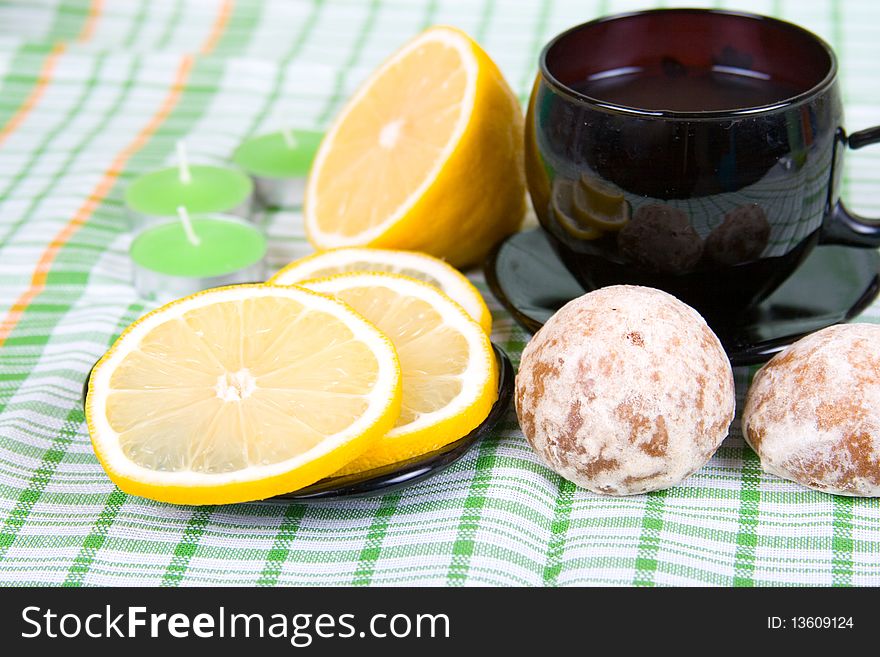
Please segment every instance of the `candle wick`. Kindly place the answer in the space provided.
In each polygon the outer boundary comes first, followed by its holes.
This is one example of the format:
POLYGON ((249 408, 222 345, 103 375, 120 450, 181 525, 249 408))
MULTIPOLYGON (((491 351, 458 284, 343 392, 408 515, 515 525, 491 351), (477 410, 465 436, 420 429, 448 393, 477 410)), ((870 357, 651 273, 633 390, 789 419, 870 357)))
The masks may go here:
POLYGON ((191 173, 188 161, 187 150, 185 142, 186 141, 180 140, 176 143, 176 147, 179 175, 179 179, 182 184, 190 184, 192 180, 191 173))
POLYGON ((178 216, 183 226, 187 240, 194 246, 198 247, 202 242, 194 230, 190 216, 185 206, 178 206, 177 210, 178 216))
POLYGON ((281 132, 287 148, 292 149, 296 148, 297 142, 292 130, 290 127, 284 127, 281 132))

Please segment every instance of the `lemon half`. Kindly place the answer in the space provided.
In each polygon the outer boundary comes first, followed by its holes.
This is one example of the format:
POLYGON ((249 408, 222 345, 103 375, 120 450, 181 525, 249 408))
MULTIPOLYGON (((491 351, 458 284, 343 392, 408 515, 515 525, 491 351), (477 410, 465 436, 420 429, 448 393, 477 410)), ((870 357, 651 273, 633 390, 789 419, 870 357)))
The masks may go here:
POLYGON ((307 184, 304 205, 304 220, 308 238, 318 250, 355 245, 422 251, 444 258, 457 267, 477 264, 497 241, 518 229, 524 214, 523 118, 520 105, 495 64, 477 44, 459 29, 441 26, 428 29, 389 58, 362 85, 332 125, 318 150, 307 184))

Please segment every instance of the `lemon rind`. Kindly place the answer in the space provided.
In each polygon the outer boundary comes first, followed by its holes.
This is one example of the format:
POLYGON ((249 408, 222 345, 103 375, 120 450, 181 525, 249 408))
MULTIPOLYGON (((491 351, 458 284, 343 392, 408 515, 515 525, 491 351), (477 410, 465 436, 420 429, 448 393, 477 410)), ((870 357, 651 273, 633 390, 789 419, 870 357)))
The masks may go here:
MULTIPOLYGON (((380 262, 398 266, 399 262, 411 263, 413 269, 418 269, 423 262, 429 262, 437 269, 424 271, 428 273, 449 276, 451 280, 441 280, 442 284, 451 283, 455 288, 442 287, 441 291, 464 308, 469 315, 478 322, 487 334, 491 334, 492 324, 492 315, 482 295, 469 279, 457 269, 444 260, 420 251, 413 251, 365 247, 339 247, 314 253, 289 263, 273 275, 267 282, 276 285, 295 285, 327 276, 316 277, 312 275, 318 263, 329 266, 351 262, 345 258, 345 254, 351 254, 370 262, 380 262), (462 299, 456 293, 461 292, 462 299)), ((356 271, 370 271, 368 268, 356 271)))

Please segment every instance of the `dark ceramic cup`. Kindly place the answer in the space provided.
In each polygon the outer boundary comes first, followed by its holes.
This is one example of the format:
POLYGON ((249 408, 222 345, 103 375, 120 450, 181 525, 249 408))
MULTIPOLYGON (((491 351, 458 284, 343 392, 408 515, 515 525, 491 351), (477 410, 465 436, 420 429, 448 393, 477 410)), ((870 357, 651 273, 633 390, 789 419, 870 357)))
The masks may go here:
POLYGON ((880 224, 849 213, 839 198, 843 151, 880 141, 880 127, 845 135, 835 54, 825 42, 800 27, 773 18, 711 10, 675 9, 646 11, 600 19, 573 28, 552 39, 540 55, 540 71, 531 96, 526 126, 526 168, 530 193, 541 224, 566 267, 588 288, 623 283, 657 287, 672 293, 712 319, 735 321, 789 277, 818 242, 870 247, 880 246, 880 224))

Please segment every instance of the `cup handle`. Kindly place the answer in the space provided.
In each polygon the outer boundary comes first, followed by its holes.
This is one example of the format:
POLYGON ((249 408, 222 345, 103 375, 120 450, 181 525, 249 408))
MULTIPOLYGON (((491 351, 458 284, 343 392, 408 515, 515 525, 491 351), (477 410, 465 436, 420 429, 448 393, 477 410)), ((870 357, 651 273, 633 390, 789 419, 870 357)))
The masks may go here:
MULTIPOLYGON (((880 247, 880 219, 871 219, 860 216, 848 210, 842 200, 838 200, 836 204, 831 210, 828 222, 822 232, 821 243, 873 248, 880 247)), ((850 134, 847 138, 841 129, 840 136, 843 143, 854 149, 858 149, 868 145, 880 142, 880 125, 850 134)))

